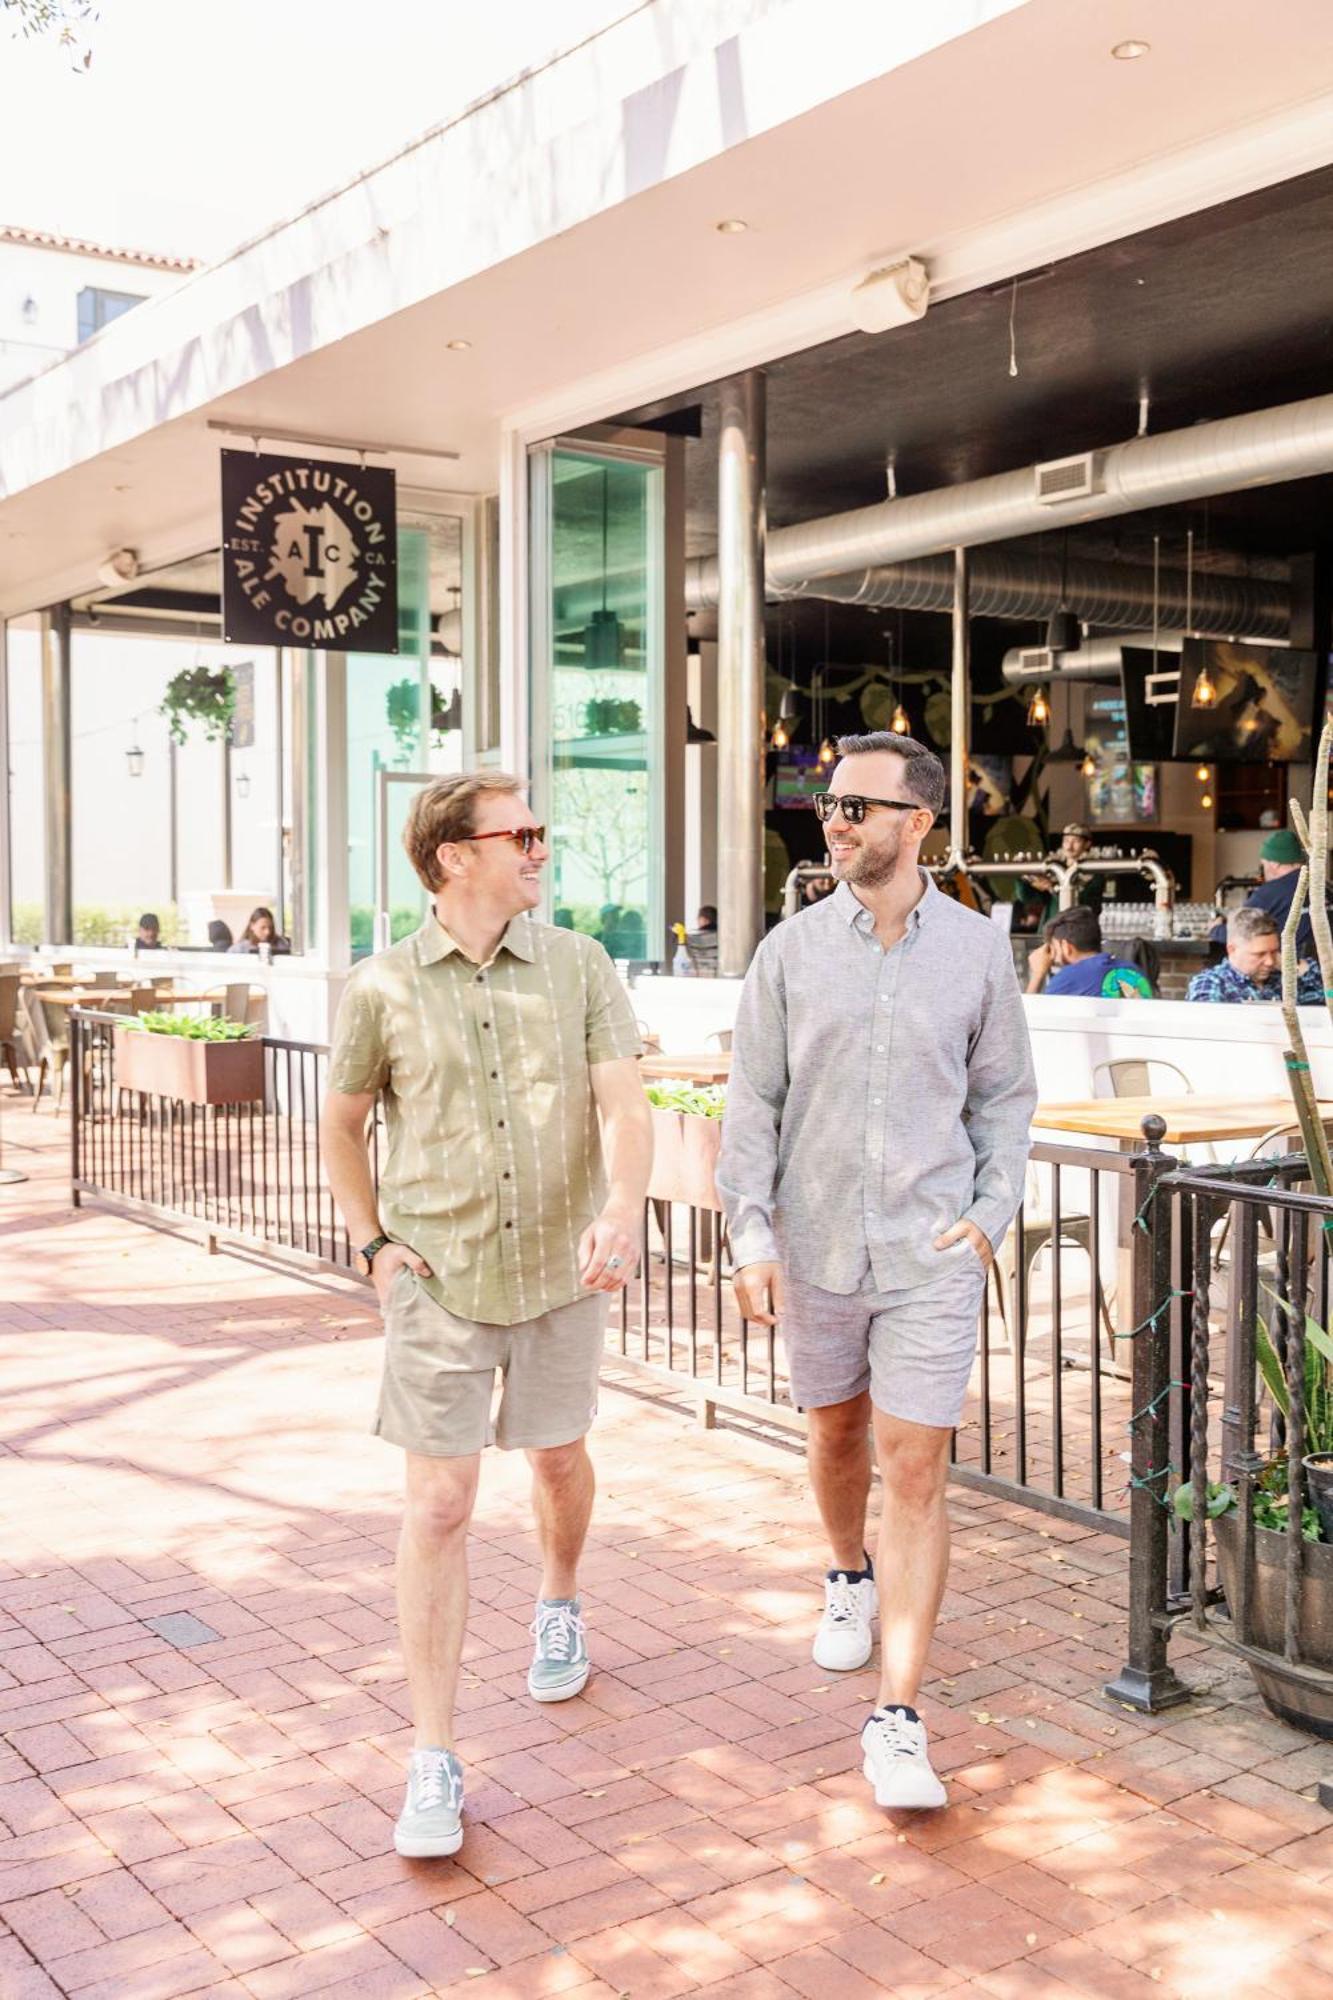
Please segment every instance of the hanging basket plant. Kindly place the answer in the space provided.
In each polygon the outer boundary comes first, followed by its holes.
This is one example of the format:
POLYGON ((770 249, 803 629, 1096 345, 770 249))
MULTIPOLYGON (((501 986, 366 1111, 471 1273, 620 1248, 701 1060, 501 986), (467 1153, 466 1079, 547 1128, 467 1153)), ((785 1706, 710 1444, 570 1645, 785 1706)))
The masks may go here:
POLYGON ((175 674, 166 689, 158 711, 167 719, 171 739, 180 746, 186 743, 190 723, 200 723, 207 741, 224 742, 230 731, 236 706, 236 685, 234 676, 228 667, 213 669, 204 666, 195 666, 175 674))

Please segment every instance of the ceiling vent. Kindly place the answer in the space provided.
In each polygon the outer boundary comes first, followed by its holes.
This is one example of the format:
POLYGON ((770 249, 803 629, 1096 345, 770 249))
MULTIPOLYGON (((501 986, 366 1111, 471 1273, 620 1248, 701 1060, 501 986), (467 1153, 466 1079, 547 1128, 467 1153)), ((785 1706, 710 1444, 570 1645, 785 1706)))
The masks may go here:
POLYGON ((1091 452, 1077 456, 1039 464, 1034 468, 1035 498, 1040 504, 1053 505, 1094 496, 1104 490, 1102 454, 1091 452))
POLYGON ((1059 662, 1057 653, 1049 647, 1023 648, 1018 653, 1019 668, 1023 676, 1033 675, 1048 676, 1057 674, 1059 670, 1059 662))

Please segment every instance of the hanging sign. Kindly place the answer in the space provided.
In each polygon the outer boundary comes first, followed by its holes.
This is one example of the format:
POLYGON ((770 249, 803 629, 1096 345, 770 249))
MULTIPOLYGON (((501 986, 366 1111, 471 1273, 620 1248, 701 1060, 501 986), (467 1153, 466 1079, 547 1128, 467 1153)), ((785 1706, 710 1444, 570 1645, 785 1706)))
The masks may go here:
POLYGON ((224 639, 231 643, 388 653, 398 652, 396 478, 390 469, 222 450, 222 618, 224 639))

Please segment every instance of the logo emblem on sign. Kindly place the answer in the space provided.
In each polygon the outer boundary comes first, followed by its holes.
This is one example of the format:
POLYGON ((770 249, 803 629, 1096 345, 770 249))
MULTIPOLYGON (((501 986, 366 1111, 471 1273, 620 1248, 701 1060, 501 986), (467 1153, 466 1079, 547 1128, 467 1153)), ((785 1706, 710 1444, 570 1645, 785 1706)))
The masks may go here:
POLYGON ((226 451, 222 453, 224 525, 223 548, 223 629, 228 642, 307 646, 366 652, 397 652, 396 519, 394 474, 389 470, 226 451))

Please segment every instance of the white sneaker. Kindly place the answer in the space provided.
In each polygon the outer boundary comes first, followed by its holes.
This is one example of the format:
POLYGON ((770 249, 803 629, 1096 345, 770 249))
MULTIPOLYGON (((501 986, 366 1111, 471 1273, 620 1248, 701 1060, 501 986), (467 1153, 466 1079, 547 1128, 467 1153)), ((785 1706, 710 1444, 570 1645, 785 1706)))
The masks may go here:
POLYGON ((464 1796, 463 1772, 457 1756, 447 1749, 414 1749, 409 1767, 405 1801, 394 1829, 394 1846, 399 1855, 410 1858, 432 1858, 450 1856, 462 1845, 463 1831, 461 1816, 464 1796))
POLYGON ((872 1577, 854 1583, 842 1572, 825 1578, 825 1608, 813 1644, 813 1660, 822 1670, 848 1672, 864 1666, 871 1656, 873 1645, 872 1623, 877 1605, 877 1591, 872 1577))
POLYGON ((896 1708, 876 1710, 862 1730, 863 1774, 873 1787, 876 1804, 885 1809, 930 1809, 942 1807, 948 1802, 945 1788, 930 1765, 925 1725, 896 1708))

